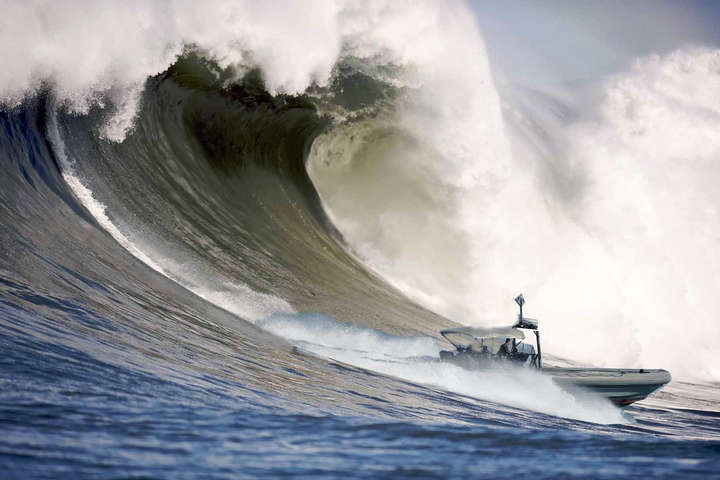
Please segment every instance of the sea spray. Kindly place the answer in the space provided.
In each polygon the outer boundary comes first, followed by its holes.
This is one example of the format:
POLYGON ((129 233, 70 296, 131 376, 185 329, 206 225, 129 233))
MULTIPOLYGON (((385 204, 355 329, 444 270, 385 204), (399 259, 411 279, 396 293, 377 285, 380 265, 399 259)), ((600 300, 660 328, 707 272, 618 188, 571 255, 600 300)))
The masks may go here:
POLYGON ((472 371, 447 363, 440 362, 438 358, 439 349, 435 340, 427 337, 399 337, 385 334, 375 330, 337 322, 326 316, 306 313, 290 315, 277 315, 258 321, 257 325, 292 342, 298 346, 317 355, 420 384, 435 386, 452 392, 514 407, 562 417, 603 424, 622 423, 628 421, 621 411, 604 398, 582 391, 570 393, 557 386, 550 377, 542 375, 534 370, 518 368, 481 371, 472 371))
MULTIPOLYGON (((718 310, 713 292, 720 262, 715 250, 720 202, 715 185, 719 173, 714 161, 720 151, 717 104, 720 64, 717 50, 695 47, 640 59, 628 71, 607 78, 579 93, 571 90, 557 96, 528 89, 503 88, 504 120, 495 137, 508 137, 513 149, 510 158, 471 148, 485 172, 469 160, 463 161, 435 135, 426 134, 452 120, 429 108, 413 115, 415 123, 426 128, 413 130, 402 123, 413 94, 387 118, 352 120, 315 140, 307 167, 328 212, 353 249, 367 264, 416 301, 463 324, 492 325, 513 318, 512 296, 522 289, 533 299, 530 308, 541 320, 550 352, 597 366, 667 368, 677 377, 718 379, 720 372, 714 364, 713 338, 720 334, 711 312, 718 310), (472 188, 464 188, 463 178, 472 178, 472 188), (694 345, 691 355, 685 345, 694 345)), ((458 115, 457 144, 468 146, 463 128, 467 119, 458 115)))

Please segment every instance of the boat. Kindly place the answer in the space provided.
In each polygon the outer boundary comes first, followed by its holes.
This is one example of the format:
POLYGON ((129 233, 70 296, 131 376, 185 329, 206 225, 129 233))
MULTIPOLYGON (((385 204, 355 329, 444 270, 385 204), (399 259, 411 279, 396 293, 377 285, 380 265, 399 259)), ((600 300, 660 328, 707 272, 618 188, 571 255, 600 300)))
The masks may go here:
POLYGON ((440 361, 451 363, 466 369, 473 370, 525 368, 538 370, 541 374, 550 376, 557 385, 570 392, 589 391, 602 395, 617 405, 623 407, 644 399, 664 386, 672 379, 670 373, 664 369, 598 368, 569 368, 545 366, 543 364, 538 321, 523 316, 524 297, 521 293, 514 299, 521 309, 517 320, 512 326, 490 327, 462 327, 443 330, 439 333, 455 347, 455 351, 440 351, 440 361), (534 333, 534 345, 526 342, 526 332, 534 333))

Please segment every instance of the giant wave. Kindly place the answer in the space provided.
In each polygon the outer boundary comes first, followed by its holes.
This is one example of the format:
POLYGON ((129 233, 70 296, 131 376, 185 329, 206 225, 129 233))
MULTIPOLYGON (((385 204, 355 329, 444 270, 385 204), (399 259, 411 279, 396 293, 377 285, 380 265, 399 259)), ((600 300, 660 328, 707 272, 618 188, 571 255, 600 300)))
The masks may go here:
MULTIPOLYGON (((561 426, 586 432, 678 433, 687 418, 667 406, 696 387, 695 407, 711 410, 704 383, 672 390, 654 407, 675 416, 671 427, 655 423, 657 411, 633 409, 640 426, 602 427, 636 421, 603 401, 569 395, 533 373, 512 379, 478 376, 435 361, 439 329, 452 324, 506 324, 512 316, 511 298, 521 288, 532 298, 555 361, 668 368, 677 379, 719 380, 712 340, 720 331, 713 320, 717 230, 714 158, 719 154, 717 50, 695 47, 641 59, 628 71, 582 88, 553 94, 496 80, 469 9, 461 5, 324 4, 287 4, 291 11, 310 10, 309 23, 281 21, 273 8, 220 0, 203 9, 185 1, 152 6, 137 1, 104 24, 101 5, 12 5, 15 27, 3 31, 0 82, 3 174, 0 180, 2 339, 21 357, 59 358, 67 366, 93 361, 167 382, 139 387, 161 391, 178 383, 188 404, 217 395, 223 406, 236 400, 266 415, 280 409, 303 414, 372 417, 432 424, 473 422, 478 416, 489 425, 514 425, 519 417, 536 429, 561 426), (95 41, 89 43, 71 27, 78 16, 86 18, 95 41), (33 46, 24 57, 10 51, 10 35, 33 46), (129 39, 123 49, 112 46, 120 34, 129 39), (689 356, 685 339, 701 338, 689 356)), ((47 364, 47 378, 78 375, 73 369, 47 364)), ((693 439, 715 435, 712 424, 700 425, 693 439)))

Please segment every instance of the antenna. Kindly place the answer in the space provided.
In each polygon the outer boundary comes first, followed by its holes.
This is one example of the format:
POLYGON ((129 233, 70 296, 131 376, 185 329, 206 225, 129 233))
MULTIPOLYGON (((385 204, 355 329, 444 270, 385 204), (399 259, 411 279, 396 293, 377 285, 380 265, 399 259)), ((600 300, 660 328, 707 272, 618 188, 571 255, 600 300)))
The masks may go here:
POLYGON ((523 317, 523 306, 525 302, 524 298, 522 294, 520 294, 514 299, 520 308, 517 322, 512 326, 515 328, 522 328, 536 330, 538 329, 538 321, 530 318, 523 317))
POLYGON ((520 323, 523 319, 523 312, 522 312, 525 301, 523 296, 521 292, 514 300, 519 305, 520 311, 518 319, 520 323))
POLYGON ((532 362, 538 369, 542 369, 542 355, 540 341, 540 334, 538 328, 538 324, 537 320, 529 319, 524 319, 522 310, 525 302, 522 292, 514 299, 520 308, 520 312, 518 317, 518 321, 515 325, 515 327, 533 329, 536 337, 537 353, 532 362))

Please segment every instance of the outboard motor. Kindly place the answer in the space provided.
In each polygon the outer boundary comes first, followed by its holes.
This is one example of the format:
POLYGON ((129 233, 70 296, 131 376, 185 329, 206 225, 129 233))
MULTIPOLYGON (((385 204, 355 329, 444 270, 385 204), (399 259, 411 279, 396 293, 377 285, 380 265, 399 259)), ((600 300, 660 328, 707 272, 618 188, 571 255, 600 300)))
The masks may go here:
POLYGON ((440 359, 442 360, 446 360, 450 359, 454 357, 454 352, 450 351, 443 350, 439 352, 440 359))

